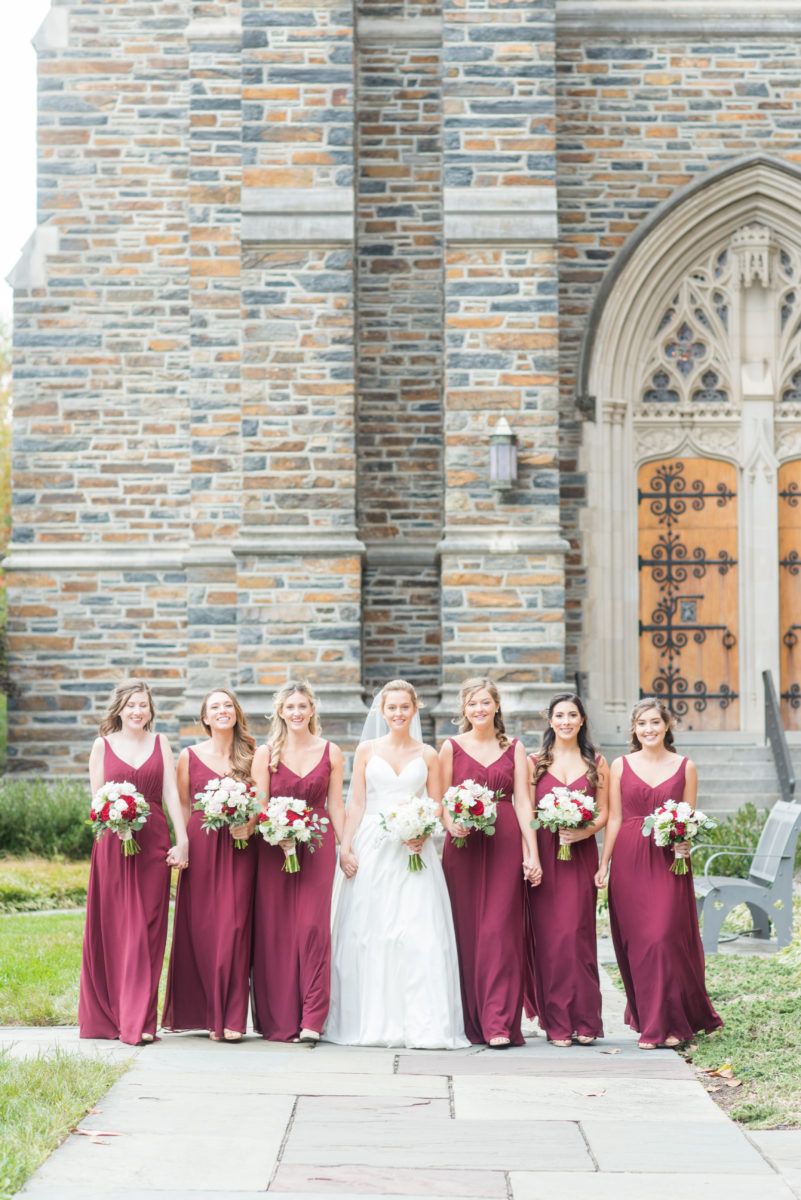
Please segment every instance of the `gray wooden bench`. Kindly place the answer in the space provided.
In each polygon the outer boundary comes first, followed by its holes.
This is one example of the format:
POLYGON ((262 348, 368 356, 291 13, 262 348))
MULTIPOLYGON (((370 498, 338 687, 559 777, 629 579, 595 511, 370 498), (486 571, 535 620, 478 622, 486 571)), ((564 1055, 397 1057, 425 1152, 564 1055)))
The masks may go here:
POLYGON ((719 847, 706 861, 703 875, 695 879, 696 902, 699 919, 703 916, 702 940, 705 954, 716 952, 721 927, 726 916, 736 905, 744 903, 749 907, 757 938, 770 938, 770 922, 774 923, 779 947, 788 946, 792 940, 793 911, 792 896, 795 849, 801 826, 801 805, 778 800, 771 809, 755 850, 738 847, 719 847), (710 867, 718 857, 738 854, 751 859, 746 878, 710 875, 710 867))

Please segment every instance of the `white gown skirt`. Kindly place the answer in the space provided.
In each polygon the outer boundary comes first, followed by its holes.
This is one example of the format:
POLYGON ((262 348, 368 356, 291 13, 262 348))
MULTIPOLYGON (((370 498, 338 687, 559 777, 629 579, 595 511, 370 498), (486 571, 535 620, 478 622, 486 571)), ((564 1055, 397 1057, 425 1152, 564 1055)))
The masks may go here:
POLYGON ((421 855, 426 869, 415 873, 408 869, 408 848, 385 835, 377 815, 365 814, 352 844, 360 866, 352 879, 341 877, 332 928, 331 1006, 323 1037, 337 1044, 435 1049, 468 1047, 464 1033, 458 963, 449 896, 440 862, 431 838, 426 839, 421 855))

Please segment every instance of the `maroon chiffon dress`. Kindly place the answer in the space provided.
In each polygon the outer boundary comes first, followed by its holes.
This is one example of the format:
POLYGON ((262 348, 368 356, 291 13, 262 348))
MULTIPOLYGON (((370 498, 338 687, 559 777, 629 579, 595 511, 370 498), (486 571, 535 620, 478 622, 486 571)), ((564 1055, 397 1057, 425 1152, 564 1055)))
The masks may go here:
POLYGON ((621 781, 622 825, 614 846, 609 883, 609 904, 612 938, 627 997, 625 1020, 644 1042, 662 1044, 669 1037, 687 1040, 700 1030, 710 1032, 723 1024, 714 1010, 705 989, 704 957, 696 912, 692 873, 677 877, 670 870, 674 857, 672 849, 656 847, 652 836, 642 837, 642 820, 667 800, 680 800, 685 788, 686 757, 671 778, 653 788, 641 779, 624 756, 621 781))
POLYGON ((463 847, 457 848, 448 834, 443 855, 443 867, 450 896, 459 961, 465 1033, 472 1044, 488 1043, 492 1038, 508 1037, 513 1045, 522 1045, 521 1019, 524 983, 526 886, 522 873, 523 858, 521 833, 514 806, 514 766, 515 740, 488 768, 474 759, 452 738, 453 786, 469 778, 488 787, 493 792, 500 792, 494 837, 471 831, 463 847))
POLYGON ((165 861, 171 845, 166 817, 162 807, 163 759, 158 735, 151 754, 142 766, 135 769, 118 757, 104 738, 104 782, 130 783, 147 799, 151 810, 144 826, 134 834, 141 852, 124 857, 119 838, 108 830, 93 846, 87 898, 87 909, 80 980, 79 1025, 81 1038, 119 1039, 125 1043, 138 1044, 144 1034, 156 1035, 157 995, 166 942, 170 883, 170 868, 165 861))
MULTIPOLYGON (((535 1003, 540 1023, 550 1040, 569 1040, 573 1034, 590 1037, 603 1037, 595 919, 597 893, 594 880, 598 867, 598 851, 594 836, 571 845, 571 861, 558 861, 559 836, 541 827, 536 834, 544 878, 538 888, 527 891, 534 942, 534 975, 535 1003)), ((596 795, 585 775, 566 786, 547 771, 536 784, 536 802, 556 787, 567 787, 596 795)))
MULTIPOLYGON (((335 835, 329 823, 322 841, 312 853, 302 844, 296 849, 301 870, 294 874, 283 872, 284 852, 280 846, 271 846, 259 837, 255 906, 251 998, 254 1029, 271 1041, 290 1041, 304 1028, 321 1033, 327 1016, 330 998, 331 937, 330 932, 331 900, 336 860, 335 835)), ((294 797, 324 816, 330 776, 330 743, 326 743, 321 759, 311 771, 300 777, 281 761, 270 777, 270 795, 294 797)))
MULTIPOLYGON (((253 906, 257 851, 253 837, 245 849, 237 849, 228 828, 207 832, 202 829, 203 813, 193 809, 187 826, 190 866, 179 877, 172 942, 162 1026, 173 1031, 206 1029, 222 1040, 225 1029, 245 1033, 247 1026, 253 906)), ((208 781, 220 777, 189 748, 189 790, 191 806, 208 781)))

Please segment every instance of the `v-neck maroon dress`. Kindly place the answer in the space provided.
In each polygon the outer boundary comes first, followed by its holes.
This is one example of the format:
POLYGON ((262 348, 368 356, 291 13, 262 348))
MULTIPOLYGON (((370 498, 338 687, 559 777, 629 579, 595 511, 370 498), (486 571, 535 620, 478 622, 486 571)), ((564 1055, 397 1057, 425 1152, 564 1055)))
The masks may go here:
MULTIPOLYGON (((263 1037, 275 1041, 290 1041, 304 1028, 321 1033, 326 1020, 330 999, 331 938, 330 933, 331 901, 336 860, 335 835, 329 823, 322 841, 312 854, 304 844, 297 847, 300 870, 294 874, 283 872, 284 852, 280 846, 271 846, 259 837, 255 904, 251 995, 253 1026, 263 1037)), ((281 761, 270 777, 270 796, 292 796, 324 816, 330 776, 330 743, 326 743, 321 759, 311 771, 300 777, 281 761)))
MULTIPOLYGON (((237 849, 228 828, 207 832, 202 827, 203 813, 193 809, 187 826, 190 867, 179 876, 171 952, 162 1025, 171 1030, 206 1029, 223 1039, 225 1029, 245 1033, 247 1026, 254 889, 258 846, 252 837, 245 849, 237 849)), ((220 777, 189 748, 189 788, 191 805, 209 780, 220 777)))
MULTIPOLYGON (((574 1034, 592 1037, 603 1036, 595 916, 597 895, 594 878, 598 868, 598 851, 594 836, 571 844, 571 861, 558 861, 559 836, 541 827, 536 834, 543 875, 541 884, 527 892, 534 939, 534 983, 536 1008, 541 1026, 550 1040, 569 1040, 574 1034)), ((595 795, 585 775, 567 786, 547 771, 536 784, 536 802, 556 787, 566 786, 595 795)))
POLYGON ((640 1034, 642 1041, 661 1044, 669 1037, 688 1039, 701 1029, 710 1032, 724 1023, 713 1008, 706 991, 704 957, 695 905, 692 871, 678 877, 670 871, 674 851, 657 847, 652 836, 642 837, 642 820, 667 800, 681 800, 685 787, 686 757, 671 777, 653 788, 639 777, 624 756, 621 781, 622 825, 614 846, 609 881, 609 912, 614 946, 627 997, 626 1022, 640 1034))
POLYGON ((469 778, 488 787, 493 792, 500 792, 494 836, 488 836, 476 831, 470 833, 463 847, 457 848, 448 834, 443 855, 443 867, 450 895, 459 961, 465 1034, 472 1043, 481 1044, 497 1037, 508 1037, 513 1045, 522 1045, 521 1018, 523 1004, 526 886, 522 873, 522 838, 514 806, 515 741, 488 767, 476 761, 452 738, 453 786, 469 778))
POLYGON ((108 830, 93 846, 88 890, 79 999, 79 1026, 81 1038, 117 1039, 136 1045, 144 1034, 156 1035, 157 995, 165 948, 169 903, 170 869, 165 860, 171 844, 166 817, 162 807, 163 761, 159 736, 149 757, 141 767, 135 769, 118 757, 104 738, 104 782, 131 783, 150 804, 150 813, 143 828, 134 834, 141 852, 124 857, 119 838, 108 830))

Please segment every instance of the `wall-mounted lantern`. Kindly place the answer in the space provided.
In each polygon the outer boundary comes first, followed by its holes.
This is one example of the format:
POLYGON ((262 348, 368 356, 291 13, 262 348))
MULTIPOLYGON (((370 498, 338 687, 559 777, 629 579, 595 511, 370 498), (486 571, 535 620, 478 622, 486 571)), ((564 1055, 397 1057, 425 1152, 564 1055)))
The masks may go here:
POLYGON ((492 488, 501 490, 512 489, 517 481, 517 437, 510 427, 505 417, 501 417, 492 429, 489 436, 490 450, 490 483, 492 488))

